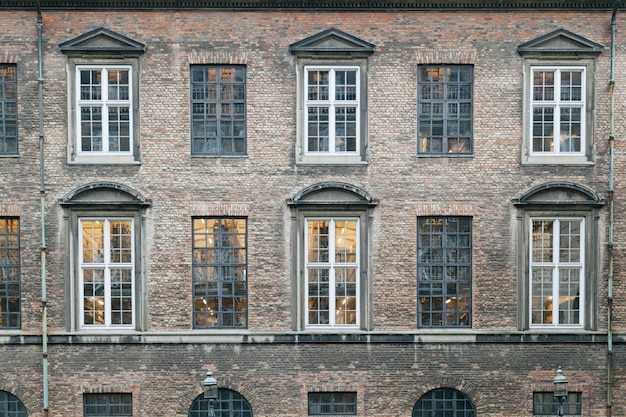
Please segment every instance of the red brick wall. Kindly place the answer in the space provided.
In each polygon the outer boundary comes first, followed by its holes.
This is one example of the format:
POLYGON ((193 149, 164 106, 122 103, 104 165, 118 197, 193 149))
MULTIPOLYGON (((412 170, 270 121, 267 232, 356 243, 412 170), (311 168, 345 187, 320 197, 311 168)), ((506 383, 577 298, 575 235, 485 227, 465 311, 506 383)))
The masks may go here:
MULTIPOLYGON (((531 416, 533 389, 548 389, 556 367, 562 364, 570 381, 583 391, 584 416, 606 416, 607 241, 608 209, 600 209, 600 263, 598 281, 598 332, 541 343, 550 335, 518 337, 518 271, 515 198, 549 180, 577 182, 606 198, 609 185, 609 70, 610 12, 421 12, 163 11, 66 11, 43 12, 45 164, 49 326, 55 338, 50 355, 50 416, 81 416, 80 395, 106 388, 133 390, 139 415, 186 415, 207 368, 212 368, 221 386, 237 390, 250 401, 256 416, 306 416, 306 387, 354 387, 359 396, 359 416, 407 416, 421 394, 439 386, 456 387, 472 398, 480 416, 531 416), (304 188, 322 181, 343 181, 358 186, 380 201, 373 214, 372 259, 372 306, 374 331, 387 335, 424 336, 416 327, 416 215, 471 215, 473 219, 473 328, 463 338, 431 338, 434 342, 377 343, 297 344, 290 340, 294 313, 290 211, 285 201, 304 188), (130 187, 153 201, 146 218, 146 304, 149 333, 181 344, 129 344, 112 337, 111 344, 70 344, 69 328, 66 230, 59 199, 82 185, 98 180, 113 181, 130 187), (296 107, 295 57, 288 52, 289 45, 329 28, 336 28, 377 46, 369 61, 368 87, 369 165, 361 167, 295 166, 296 107), (140 62, 141 166, 67 165, 68 120, 67 60, 57 45, 101 26, 147 45, 140 62), (523 65, 516 46, 562 27, 606 46, 596 65, 594 166, 521 166, 523 65), (249 331, 274 343, 212 344, 210 333, 202 343, 183 342, 191 330, 191 218, 202 205, 218 203, 248 215, 249 279, 249 331), (247 68, 248 153, 246 158, 190 158, 189 64, 243 62, 247 68), (417 63, 437 62, 474 64, 474 152, 472 157, 417 158, 417 63), (476 332, 493 336, 490 343, 459 343, 474 338, 476 332), (289 335, 287 343, 277 343, 274 335, 289 335)), ((21 207, 23 330, 7 334, 37 335, 41 328, 38 111, 37 106, 37 29, 35 12, 0 11, 0 61, 18 63, 20 158, 0 158, 0 204, 21 207)), ((624 340, 626 328, 626 294, 624 290, 624 183, 626 163, 623 150, 626 61, 622 14, 618 16, 616 72, 615 255, 614 327, 619 330, 614 358, 614 416, 626 415, 624 340)), ((41 353, 36 345, 24 344, 0 331, 0 389, 14 393, 27 405, 29 416, 41 416, 41 353)))

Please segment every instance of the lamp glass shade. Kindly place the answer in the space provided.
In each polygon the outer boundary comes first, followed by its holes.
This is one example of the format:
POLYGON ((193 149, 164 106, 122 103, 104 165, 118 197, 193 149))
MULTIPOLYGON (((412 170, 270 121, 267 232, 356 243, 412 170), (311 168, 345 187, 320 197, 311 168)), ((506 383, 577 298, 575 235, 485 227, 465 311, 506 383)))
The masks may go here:
POLYGON ((211 400, 216 400, 218 397, 218 389, 216 385, 214 385, 206 388, 204 392, 204 399, 211 400))
POLYGON ((212 372, 209 370, 207 373, 206 377, 203 382, 204 392, 204 399, 213 400, 217 400, 218 396, 217 380, 212 376, 212 372))
POLYGON ((554 397, 561 397, 565 398, 568 394, 567 388, 568 382, 567 378, 563 375, 563 371, 560 366, 557 371, 557 376, 553 379, 554 389, 554 397))

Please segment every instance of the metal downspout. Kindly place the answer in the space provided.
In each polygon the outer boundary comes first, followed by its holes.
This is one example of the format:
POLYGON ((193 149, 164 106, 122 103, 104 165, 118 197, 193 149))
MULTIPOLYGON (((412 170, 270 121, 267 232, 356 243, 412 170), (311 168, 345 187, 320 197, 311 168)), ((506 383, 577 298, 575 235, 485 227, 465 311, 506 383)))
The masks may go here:
POLYGON ((49 403, 48 402, 49 387, 48 364, 48 340, 47 317, 47 300, 46 277, 47 273, 46 262, 47 249, 46 244, 45 215, 45 193, 44 170, 44 127, 43 104, 43 70, 42 47, 42 28, 43 24, 40 6, 40 0, 37 3, 38 63, 38 96, 39 118, 39 137, 40 159, 40 194, 41 246, 40 250, 41 262, 41 278, 42 294, 41 298, 42 306, 42 364, 43 386, 43 413, 44 417, 48 416, 49 403))
POLYGON ((613 10, 611 20, 610 70, 609 91, 610 92, 609 141, 610 148, 609 185, 608 195, 609 201, 609 223, 608 248, 609 260, 607 290, 608 290, 607 299, 607 417, 611 417, 612 405, 613 375, 613 342, 612 319, 613 289, 614 261, 614 165, 615 140, 614 125, 615 100, 614 96, 615 84, 615 42, 616 20, 617 11, 620 4, 620 0, 616 0, 613 10))

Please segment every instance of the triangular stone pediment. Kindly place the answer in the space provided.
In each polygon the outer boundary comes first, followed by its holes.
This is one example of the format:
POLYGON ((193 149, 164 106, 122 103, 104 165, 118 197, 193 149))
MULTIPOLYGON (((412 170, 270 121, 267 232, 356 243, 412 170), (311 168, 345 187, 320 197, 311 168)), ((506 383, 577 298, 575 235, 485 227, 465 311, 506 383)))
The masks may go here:
POLYGON ((337 29, 329 29, 315 35, 294 43, 289 46, 290 52, 296 55, 315 53, 313 54, 338 54, 336 53, 367 55, 371 55, 375 49, 375 45, 348 34, 337 29))
POLYGON ((518 51, 521 55, 534 54, 565 54, 592 55, 597 56, 602 52, 604 45, 593 41, 564 29, 560 29, 547 34, 522 44, 517 47, 518 51))
POLYGON ((112 31, 105 28, 101 27, 60 44, 61 52, 67 55, 78 54, 96 54, 100 53, 113 54, 120 54, 134 56, 142 55, 145 50, 145 45, 144 45, 118 33, 112 31))

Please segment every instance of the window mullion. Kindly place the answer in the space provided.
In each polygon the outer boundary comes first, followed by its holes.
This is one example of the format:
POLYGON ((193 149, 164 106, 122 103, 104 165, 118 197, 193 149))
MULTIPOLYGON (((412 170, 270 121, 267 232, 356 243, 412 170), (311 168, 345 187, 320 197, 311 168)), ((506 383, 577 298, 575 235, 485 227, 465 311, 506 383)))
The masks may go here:
POLYGON ((329 222, 329 276, 329 324, 333 327, 336 323, 336 298, 335 294, 336 290, 336 265, 335 261, 336 257, 336 248, 335 241, 336 237, 335 230, 335 221, 334 219, 329 222))
MULTIPOLYGON (((218 219, 217 223, 216 244, 217 253, 215 277, 217 286, 216 290, 217 304, 217 310, 216 314, 217 318, 217 327, 223 327, 223 305, 222 300, 223 276, 224 262, 225 258, 224 253, 224 249, 222 244, 223 240, 223 232, 222 219, 218 219)), ((218 95, 219 93, 219 70, 217 76, 218 84, 217 82, 218 95)))
POLYGON ((554 86, 554 110, 553 116, 554 118, 553 125, 554 145, 553 143, 555 153, 560 153, 560 123, 561 101, 561 69, 555 69, 554 86))
POLYGON ((112 322, 111 315, 111 263, 110 250, 111 246, 110 241, 111 237, 110 232, 110 220, 104 220, 104 226, 103 230, 104 234, 103 238, 104 262, 104 297, 105 307, 104 311, 105 319, 105 327, 110 327, 112 322))
MULTIPOLYGON (((448 114, 448 104, 452 102, 451 100, 448 100, 448 91, 450 86, 447 77, 444 76, 442 81, 443 87, 443 96, 441 100, 440 100, 443 111, 442 112, 442 151, 444 154, 447 153, 449 149, 448 144, 448 132, 447 128, 448 114)), ((444 223, 444 237, 445 235, 445 221, 444 223)), ((449 67, 444 66, 444 70, 449 67)), ((445 312, 445 305, 444 307, 444 314, 445 312)), ((445 257, 444 260, 445 263, 445 257)))
POLYGON ((559 326, 559 302, 560 296, 559 292, 560 278, 560 269, 561 265, 560 260, 560 220, 555 218, 553 229, 553 281, 552 296, 553 326, 559 326))
MULTIPOLYGON (((335 73, 335 69, 329 69, 329 95, 328 99, 329 111, 329 143, 328 147, 329 153, 333 154, 336 153, 335 147, 336 123, 335 117, 336 117, 335 111, 336 103, 336 96, 335 73)), ((331 223, 334 224, 334 221, 331 223)))
MULTIPOLYGON (((221 138, 221 122, 222 114, 221 110, 223 101, 221 95, 222 82, 221 79, 221 71, 217 68, 215 76, 215 99, 211 100, 215 105, 215 122, 216 146, 217 154, 219 155, 223 154, 223 141, 221 138)), ((221 317, 221 283, 218 283, 218 289, 219 299, 218 303, 220 306, 218 318, 221 317)), ((221 234, 221 228, 222 230, 221 223, 218 228, 219 231, 218 234, 221 234)))
POLYGON ((108 72, 106 68, 101 69, 102 89, 102 104, 101 102, 102 110, 102 151, 108 154, 109 150, 109 136, 108 129, 109 125, 108 120, 108 104, 109 100, 108 95, 108 72))

